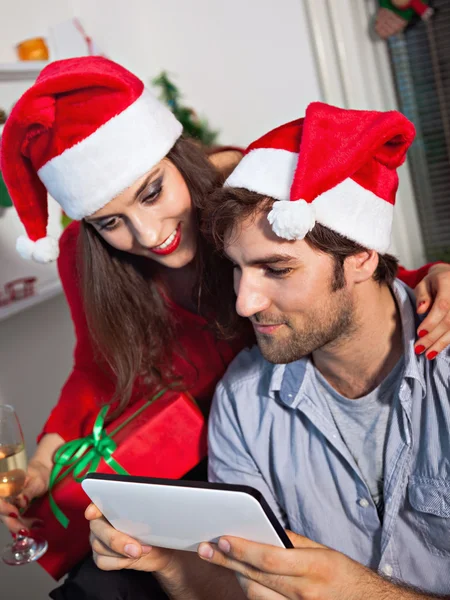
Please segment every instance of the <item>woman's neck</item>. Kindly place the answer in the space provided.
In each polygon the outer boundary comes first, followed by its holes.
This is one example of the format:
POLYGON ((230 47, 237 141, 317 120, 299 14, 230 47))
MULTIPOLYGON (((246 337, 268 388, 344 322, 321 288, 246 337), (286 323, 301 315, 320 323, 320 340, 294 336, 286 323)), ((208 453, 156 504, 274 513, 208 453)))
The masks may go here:
POLYGON ((191 312, 198 313, 198 308, 197 303, 192 298, 194 287, 196 280, 196 269, 195 260, 181 268, 177 269, 161 267, 158 268, 158 275, 168 295, 173 302, 191 312))

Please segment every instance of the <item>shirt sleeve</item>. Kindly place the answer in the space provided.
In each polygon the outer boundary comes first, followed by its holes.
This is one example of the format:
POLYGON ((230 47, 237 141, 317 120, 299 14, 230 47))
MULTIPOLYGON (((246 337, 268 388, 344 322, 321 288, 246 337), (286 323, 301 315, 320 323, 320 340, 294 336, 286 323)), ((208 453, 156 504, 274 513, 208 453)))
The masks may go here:
POLYGON ((399 266, 397 274, 397 277, 410 288, 413 289, 427 276, 430 269, 433 266, 441 263, 438 262, 434 263, 429 263, 415 270, 408 270, 402 266, 399 266))
POLYGON ((221 380, 217 386, 209 419, 208 440, 208 480, 212 482, 245 485, 253 487, 261 493, 283 526, 289 527, 287 518, 282 508, 276 499, 275 495, 263 477, 254 461, 245 441, 239 422, 235 399, 232 393, 221 380))
POLYGON ((79 223, 73 222, 64 232, 60 240, 60 256, 58 260, 58 269, 63 288, 70 310, 74 326, 76 338, 73 369, 62 389, 58 402, 52 411, 38 439, 39 442, 43 435, 50 433, 57 433, 66 441, 85 435, 92 430, 93 424, 102 404, 110 400, 114 392, 114 381, 111 373, 106 368, 102 368, 95 359, 93 346, 87 325, 82 298, 77 255, 79 231, 79 223))

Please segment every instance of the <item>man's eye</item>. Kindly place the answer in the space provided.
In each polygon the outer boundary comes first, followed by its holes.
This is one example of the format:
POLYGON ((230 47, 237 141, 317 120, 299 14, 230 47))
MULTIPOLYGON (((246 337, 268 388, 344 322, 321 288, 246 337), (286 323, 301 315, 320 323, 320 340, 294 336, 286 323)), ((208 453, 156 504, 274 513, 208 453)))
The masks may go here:
POLYGON ((293 269, 292 268, 276 269, 270 267, 266 267, 266 270, 267 274, 273 277, 282 277, 291 273, 293 269))

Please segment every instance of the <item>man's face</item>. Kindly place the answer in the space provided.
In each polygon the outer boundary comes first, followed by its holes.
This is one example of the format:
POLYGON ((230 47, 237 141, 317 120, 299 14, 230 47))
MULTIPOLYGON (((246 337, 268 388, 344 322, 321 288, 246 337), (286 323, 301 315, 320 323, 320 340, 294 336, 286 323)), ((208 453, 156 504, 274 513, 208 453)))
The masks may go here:
POLYGON ((261 352, 268 361, 275 363, 290 363, 319 349, 337 342, 352 331, 354 324, 354 303, 350 292, 347 287, 334 291, 334 262, 332 257, 313 249, 304 241, 287 241, 275 236, 264 212, 246 220, 233 232, 228 233, 224 251, 235 265, 234 284, 237 297, 236 308, 238 314, 251 320, 261 352))

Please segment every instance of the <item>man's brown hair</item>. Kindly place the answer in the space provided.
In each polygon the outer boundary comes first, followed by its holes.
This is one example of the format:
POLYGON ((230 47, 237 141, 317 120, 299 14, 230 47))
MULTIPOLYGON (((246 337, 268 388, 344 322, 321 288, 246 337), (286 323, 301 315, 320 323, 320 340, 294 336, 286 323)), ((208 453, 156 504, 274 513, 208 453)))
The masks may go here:
MULTIPOLYGON (((225 237, 247 218, 255 216, 261 212, 269 212, 275 200, 243 188, 224 187, 216 190, 209 197, 202 211, 203 227, 205 235, 210 236, 217 248, 223 250, 225 237)), ((324 226, 318 223, 306 236, 305 240, 310 247, 333 257, 335 266, 334 273, 333 289, 338 290, 345 286, 344 263, 347 257, 366 251, 367 249, 324 226)), ((373 276, 374 280, 380 284, 391 285, 396 276, 398 265, 398 261, 394 256, 387 254, 378 254, 379 262, 373 276)))

